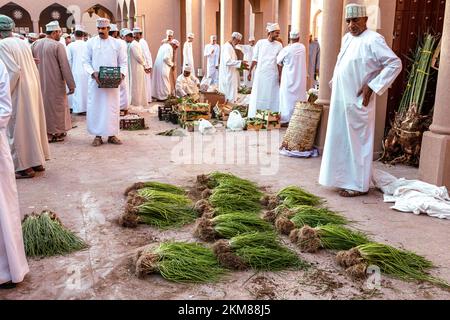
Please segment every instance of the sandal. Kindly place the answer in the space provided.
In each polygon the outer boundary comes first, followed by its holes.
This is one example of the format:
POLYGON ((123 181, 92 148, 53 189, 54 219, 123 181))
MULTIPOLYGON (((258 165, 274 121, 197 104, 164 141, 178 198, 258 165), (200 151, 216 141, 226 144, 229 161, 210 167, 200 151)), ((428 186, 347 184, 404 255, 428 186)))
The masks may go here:
POLYGON ((5 282, 7 283, 0 284, 0 289, 7 289, 5 290, 13 289, 17 287, 17 284, 10 281, 11 282, 5 282))
POLYGON ((32 167, 33 171, 38 172, 44 172, 45 170, 44 166, 43 165, 39 165, 39 166, 32 167))
POLYGON ((96 137, 92 143, 93 146, 96 147, 101 146, 103 143, 103 141, 101 137, 96 137))
POLYGON ((19 171, 18 171, 15 173, 16 179, 27 179, 34 178, 35 176, 35 171, 32 169, 30 168, 25 170, 19 171))
POLYGON ((108 143, 118 145, 122 145, 121 139, 120 141, 116 136, 113 136, 108 138, 108 143))
POLYGON ((55 143, 62 142, 64 141, 64 137, 56 135, 52 135, 50 139, 47 141, 50 143, 55 143))
POLYGON ((356 197, 363 196, 368 194, 368 192, 362 192, 346 189, 344 189, 339 191, 339 195, 342 197, 350 198, 351 197, 356 197))

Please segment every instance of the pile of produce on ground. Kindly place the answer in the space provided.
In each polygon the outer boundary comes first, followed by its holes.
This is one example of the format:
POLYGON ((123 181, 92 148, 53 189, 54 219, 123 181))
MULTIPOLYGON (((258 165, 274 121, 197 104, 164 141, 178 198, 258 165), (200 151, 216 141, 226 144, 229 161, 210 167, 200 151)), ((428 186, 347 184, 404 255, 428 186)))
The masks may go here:
POLYGON ((336 259, 339 265, 345 268, 347 273, 352 277, 356 279, 365 279, 367 276, 367 271, 369 267, 376 266, 380 268, 381 272, 403 280, 409 281, 413 280, 424 281, 449 289, 450 285, 445 281, 429 275, 427 271, 434 267, 432 263, 426 259, 412 252, 397 249, 388 245, 376 243, 368 243, 357 246, 348 251, 342 251, 338 253, 336 259))
POLYGON ((127 189, 125 193, 128 197, 125 212, 120 219, 119 223, 125 227, 135 227, 140 223, 149 225, 164 229, 175 227, 179 227, 194 222, 198 215, 194 209, 192 201, 186 194, 185 190, 173 185, 157 182, 147 182, 145 183, 137 183, 127 189))
POLYGON ((33 213, 25 217, 22 223, 22 228, 25 251, 27 256, 32 257, 47 257, 57 255, 63 255, 87 248, 87 244, 79 237, 65 227, 55 213, 48 211, 44 211, 40 214, 33 213))
POLYGON ((184 101, 178 105, 179 123, 181 127, 193 131, 194 127, 198 121, 202 119, 207 120, 211 120, 211 106, 207 103, 196 103, 184 101))
POLYGON ((196 243, 174 242, 164 242, 154 246, 151 245, 137 252, 134 261, 136 275, 141 278, 150 274, 159 273, 164 279, 175 282, 182 283, 205 283, 218 281, 227 271, 220 266, 217 258, 211 249, 196 243))
POLYGON ((204 241, 212 241, 223 238, 229 239, 238 235, 251 232, 258 232, 273 231, 272 225, 262 219, 257 215, 242 213, 236 212, 238 213, 232 213, 222 214, 210 219, 204 217, 199 220, 194 234, 200 239, 204 241))
POLYGON ((256 232, 239 235, 228 240, 219 240, 213 246, 213 250, 221 264, 228 269, 243 270, 250 268, 255 270, 272 271, 278 271, 291 268, 306 268, 310 265, 302 260, 296 253, 281 245, 274 232, 256 232))
POLYGON ((275 196, 267 195, 263 198, 262 203, 264 206, 270 210, 273 210, 282 205, 286 207, 291 208, 297 206, 305 205, 314 206, 319 206, 325 203, 323 199, 312 194, 299 187, 295 186, 288 186, 279 191, 275 196))

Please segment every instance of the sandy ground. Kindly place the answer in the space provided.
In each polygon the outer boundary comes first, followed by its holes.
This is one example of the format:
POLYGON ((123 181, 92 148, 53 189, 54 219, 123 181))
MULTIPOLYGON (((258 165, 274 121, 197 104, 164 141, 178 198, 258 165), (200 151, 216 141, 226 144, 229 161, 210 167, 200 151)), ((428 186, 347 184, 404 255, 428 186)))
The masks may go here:
MULTIPOLYGON (((155 113, 144 113, 150 129, 146 131, 122 132, 123 147, 105 144, 97 149, 90 146, 92 138, 87 134, 84 117, 74 116, 74 123, 77 127, 70 132, 66 142, 51 145, 52 159, 47 163, 47 172, 32 180, 18 181, 18 185, 22 214, 49 209, 58 213, 64 223, 87 241, 89 249, 69 255, 29 261, 31 272, 16 289, 0 292, 0 299, 398 299, 450 299, 450 293, 428 284, 409 283, 382 276, 380 280, 381 286, 374 289, 370 282, 353 283, 336 264, 332 253, 324 251, 316 255, 300 254, 314 266, 307 271, 288 271, 276 273, 234 272, 218 284, 189 285, 170 283, 155 275, 142 280, 134 277, 129 258, 138 247, 166 239, 193 240, 194 224, 175 230, 164 232, 145 226, 134 229, 124 229, 116 222, 123 211, 124 201, 123 190, 136 181, 154 180, 192 187, 196 176, 216 170, 227 171, 252 180, 274 192, 287 185, 295 184, 327 199, 328 205, 355 222, 353 226, 371 235, 374 240, 415 251, 433 261, 437 267, 432 273, 450 282, 449 222, 425 216, 394 212, 382 200, 382 195, 377 191, 372 191, 369 196, 355 199, 341 199, 334 191, 319 186, 317 182, 321 159, 295 159, 278 156, 277 150, 284 131, 258 135, 251 133, 225 134, 222 129, 212 137, 203 138, 194 132, 183 138, 158 136, 154 134, 174 127, 170 124, 158 121, 155 113)), ((388 167, 377 162, 376 166, 399 177, 416 178, 417 170, 405 167, 388 167)))

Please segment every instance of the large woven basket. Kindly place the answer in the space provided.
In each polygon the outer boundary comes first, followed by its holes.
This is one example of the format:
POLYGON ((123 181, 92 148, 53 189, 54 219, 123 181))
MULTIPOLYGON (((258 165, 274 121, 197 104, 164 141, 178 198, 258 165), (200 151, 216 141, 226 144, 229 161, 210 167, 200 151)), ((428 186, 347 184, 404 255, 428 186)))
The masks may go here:
POLYGON ((313 149, 319 123, 321 118, 323 107, 318 105, 302 102, 298 102, 296 106, 287 131, 282 144, 282 147, 290 151, 301 151, 299 152, 309 151, 313 149))

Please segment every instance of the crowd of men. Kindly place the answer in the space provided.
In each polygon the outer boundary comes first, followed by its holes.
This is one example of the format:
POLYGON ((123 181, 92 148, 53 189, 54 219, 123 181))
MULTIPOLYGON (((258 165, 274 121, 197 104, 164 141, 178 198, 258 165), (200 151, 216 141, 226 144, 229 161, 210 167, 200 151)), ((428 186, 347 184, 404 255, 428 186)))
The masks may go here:
MULTIPOLYGON (((14 20, 0 14, 0 289, 21 282, 28 271, 20 228, 20 217, 15 179, 35 177, 36 172, 45 170, 44 165, 49 156, 49 143, 64 141, 68 131, 72 128, 69 104, 74 113, 86 113, 88 131, 94 138, 92 144, 97 147, 103 144, 103 136, 112 144, 123 144, 118 138, 120 111, 127 109, 129 105, 144 106, 154 98, 164 100, 176 93, 178 97, 196 94, 202 84, 206 89, 217 88, 231 102, 236 101, 241 80, 241 71, 245 71, 245 84, 252 87, 248 116, 253 117, 258 109, 267 109, 281 113, 282 122, 289 123, 295 103, 306 99, 307 73, 305 46, 299 42, 299 33, 294 30, 290 34, 290 44, 283 48, 278 23, 272 23, 267 25, 267 38, 255 42, 254 38, 249 39, 250 44, 240 46, 243 36, 236 31, 220 49, 216 36, 211 36, 211 43, 205 47, 204 55, 207 59, 207 71, 202 83, 196 77, 192 50, 193 34, 189 34, 183 50, 184 72, 175 78, 176 54, 180 44, 174 37, 174 31, 168 30, 162 41, 154 64, 148 47, 139 28, 118 30, 107 18, 97 19, 98 35, 87 40, 82 26, 76 26, 74 41, 63 39, 58 21, 47 23, 45 37, 35 41, 25 41, 13 35, 14 20), (102 67, 120 67, 122 83, 116 88, 102 88, 98 70, 102 67), (238 50, 242 50, 244 58, 238 59, 238 50)), ((388 46, 381 35, 367 29, 367 13, 364 5, 348 4, 345 16, 349 31, 344 37, 331 83, 332 93, 327 134, 319 180, 322 185, 339 189, 339 194, 344 197, 353 197, 367 194, 371 175, 375 125, 375 100, 373 93, 381 95, 388 89, 402 69, 401 61, 388 46)), ((309 56, 314 58, 314 66, 309 68, 310 80, 317 80, 318 48, 313 45, 309 56)))

